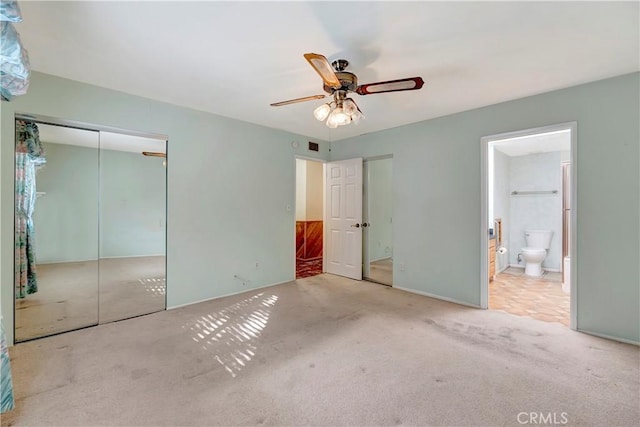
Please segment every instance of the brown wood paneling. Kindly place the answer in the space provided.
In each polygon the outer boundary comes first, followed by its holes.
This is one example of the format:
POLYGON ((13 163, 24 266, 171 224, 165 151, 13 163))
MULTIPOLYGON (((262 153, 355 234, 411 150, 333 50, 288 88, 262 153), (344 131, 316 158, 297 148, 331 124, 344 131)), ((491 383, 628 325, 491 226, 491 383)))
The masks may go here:
POLYGON ((306 224, 306 231, 305 236, 306 240, 305 245, 305 259, 317 258, 322 257, 323 245, 323 221, 308 221, 306 224))
POLYGON ((305 238, 305 221, 296 221, 296 258, 304 258, 305 244, 304 246, 305 238))
POLYGON ((296 221, 296 258, 299 259, 305 260, 321 258, 323 253, 323 221, 296 221))

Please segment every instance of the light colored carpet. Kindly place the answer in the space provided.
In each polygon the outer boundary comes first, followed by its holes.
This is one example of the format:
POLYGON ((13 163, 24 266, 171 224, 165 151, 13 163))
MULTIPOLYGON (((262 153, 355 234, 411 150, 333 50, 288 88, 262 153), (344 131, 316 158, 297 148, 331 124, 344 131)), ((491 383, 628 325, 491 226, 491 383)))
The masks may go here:
POLYGON ((555 413, 558 421, 564 412, 569 425, 636 426, 640 420, 639 348, 574 332, 565 327, 495 311, 477 310, 385 287, 324 274, 286 284, 17 345, 11 349, 17 409, 3 417, 2 425, 446 425, 518 425, 518 413, 555 413))
POLYGON ((16 301, 16 340, 21 341, 93 325, 159 311, 165 309, 165 256, 150 256, 148 257, 108 258, 100 260, 68 263, 38 264, 38 292, 16 301))

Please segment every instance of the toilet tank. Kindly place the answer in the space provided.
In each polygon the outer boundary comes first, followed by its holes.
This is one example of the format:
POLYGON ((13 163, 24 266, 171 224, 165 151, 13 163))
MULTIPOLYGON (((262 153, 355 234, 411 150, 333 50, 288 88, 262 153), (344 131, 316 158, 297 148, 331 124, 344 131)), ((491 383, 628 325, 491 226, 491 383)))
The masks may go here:
POLYGON ((552 239, 553 231, 549 230, 525 230, 525 235, 527 247, 545 249, 549 249, 551 240, 552 239))

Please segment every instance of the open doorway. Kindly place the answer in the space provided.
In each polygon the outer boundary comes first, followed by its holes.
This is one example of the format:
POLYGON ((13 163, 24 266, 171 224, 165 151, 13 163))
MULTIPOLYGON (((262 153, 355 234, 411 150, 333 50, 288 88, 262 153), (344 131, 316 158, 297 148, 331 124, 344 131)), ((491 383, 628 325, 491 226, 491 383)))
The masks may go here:
POLYGON ((575 123, 569 123, 482 138, 483 161, 482 264, 482 307, 549 322, 554 322, 575 328, 576 280, 570 272, 575 259, 572 255, 576 213, 571 207, 575 205, 575 186, 570 185, 575 172, 575 123))
POLYGON ((296 279, 317 275, 323 273, 323 241, 324 185, 324 164, 318 161, 296 158, 296 204, 295 208, 296 228, 296 279))

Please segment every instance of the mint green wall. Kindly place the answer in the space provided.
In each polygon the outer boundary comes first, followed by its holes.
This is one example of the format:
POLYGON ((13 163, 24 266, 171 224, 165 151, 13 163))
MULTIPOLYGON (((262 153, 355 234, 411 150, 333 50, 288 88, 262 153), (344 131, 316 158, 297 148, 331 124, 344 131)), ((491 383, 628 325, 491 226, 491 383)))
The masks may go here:
POLYGON ((100 258, 158 255, 165 255, 166 192, 166 171, 161 158, 144 156, 139 153, 109 150, 100 150, 100 258))
MULTIPOLYGON (((480 304, 480 137, 569 121, 578 121, 577 180, 578 204, 577 259, 578 329, 640 342, 640 227, 639 118, 640 74, 636 73, 539 95, 333 143, 332 160, 394 154, 394 260, 407 265, 405 272, 393 271, 396 285, 472 304, 480 304)), ((168 246, 167 295, 169 307, 292 279, 294 275, 294 209, 295 155, 312 156, 316 153, 290 147, 293 140, 304 142, 305 137, 34 72, 29 93, 1 106, 0 175, 0 302, 10 343, 13 338, 13 174, 14 112, 33 113, 169 136, 168 195, 168 246), (252 281, 245 288, 232 277, 236 273, 252 281)), ((321 142, 318 157, 328 159, 327 144, 321 142)))
POLYGON ((578 330, 640 342, 640 216, 639 131, 640 103, 639 72, 627 75, 517 100, 332 143, 331 160, 393 154, 394 222, 394 266, 405 263, 406 271, 394 270, 394 285, 480 306, 481 137, 577 120, 577 274, 578 330))
MULTIPOLYGON (((81 261, 107 257, 124 257, 154 255, 163 255, 165 251, 166 191, 165 169, 160 158, 143 156, 137 153, 109 150, 101 150, 78 146, 43 142, 47 163, 38 173, 36 179, 38 191, 47 193, 37 199, 34 215, 34 224, 36 232, 36 259, 38 263, 52 263, 81 261)), ((95 146, 98 147, 98 131, 95 135, 95 146)))
POLYGON ((1 102, 0 177, 1 182, 0 241, 2 257, 0 261, 0 300, 9 342, 13 341, 13 190, 14 112, 37 114, 136 131, 168 135, 167 291, 168 308, 293 279, 295 275, 294 257, 295 155, 327 159, 328 144, 320 140, 320 153, 310 152, 306 148, 309 138, 203 112, 180 107, 40 73, 34 72, 28 94, 9 103, 1 102), (248 280, 245 286, 234 278, 234 273, 248 280), (300 148, 292 148, 292 141, 298 141, 300 148))
POLYGON ((98 210, 99 206, 98 157, 98 133, 95 132, 95 148, 82 147, 72 145, 43 143, 47 164, 37 172, 36 179, 37 191, 47 193, 37 199, 34 214, 36 259, 37 263, 50 263, 93 260, 98 259, 98 210))

